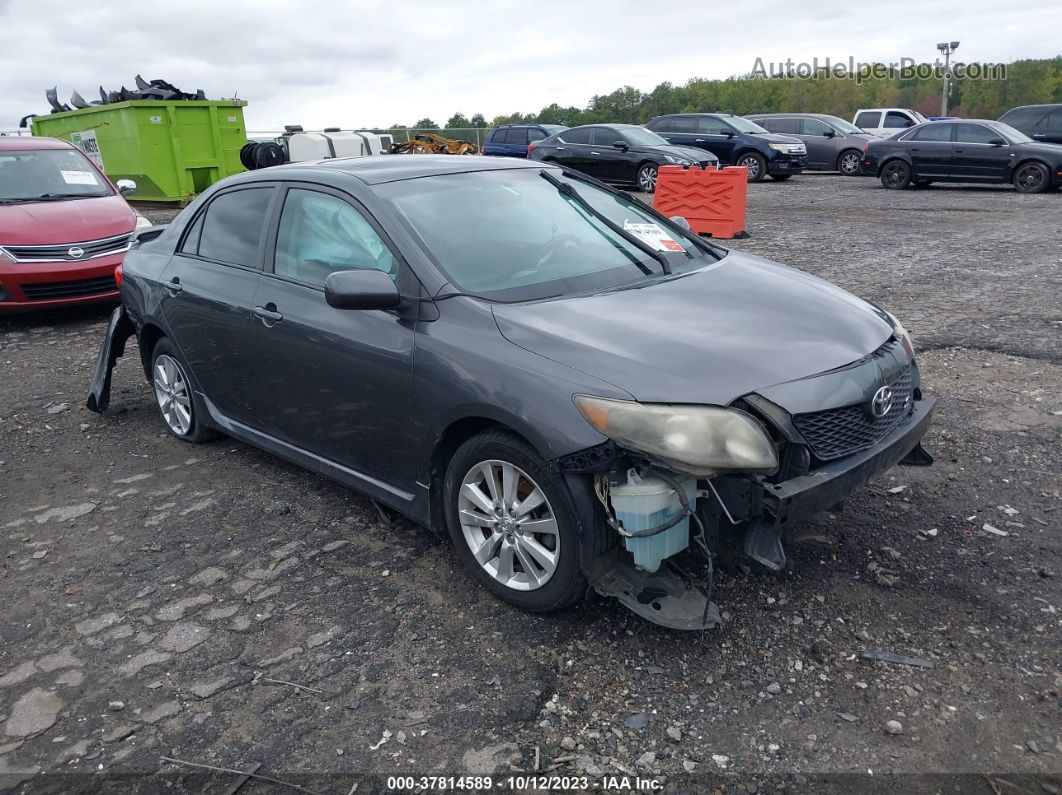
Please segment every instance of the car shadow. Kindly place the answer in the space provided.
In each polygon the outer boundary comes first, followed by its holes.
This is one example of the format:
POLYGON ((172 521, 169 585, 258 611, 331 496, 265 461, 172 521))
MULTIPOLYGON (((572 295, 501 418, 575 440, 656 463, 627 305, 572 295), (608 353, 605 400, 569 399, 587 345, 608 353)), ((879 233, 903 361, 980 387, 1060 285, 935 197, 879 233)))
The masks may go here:
POLYGON ((74 305, 45 309, 19 309, 9 314, 0 314, 0 334, 6 331, 23 331, 42 326, 58 326, 70 323, 101 321, 105 320, 119 303, 117 299, 81 305, 74 305))

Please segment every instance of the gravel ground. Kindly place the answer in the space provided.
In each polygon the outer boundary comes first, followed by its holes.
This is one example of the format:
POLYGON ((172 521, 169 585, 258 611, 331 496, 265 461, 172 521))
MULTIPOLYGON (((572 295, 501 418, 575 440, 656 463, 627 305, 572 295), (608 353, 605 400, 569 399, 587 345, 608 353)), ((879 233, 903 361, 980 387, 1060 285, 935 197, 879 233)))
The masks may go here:
MULTIPOLYGON (((809 521, 789 546, 793 568, 781 577, 741 564, 721 573, 717 598, 724 624, 703 636, 658 629, 598 596, 557 616, 529 616, 496 601, 464 575, 447 541, 404 521, 387 527, 364 498, 231 439, 193 448, 164 435, 132 346, 117 370, 111 411, 102 418, 82 408, 107 309, 0 319, 0 784, 38 791, 225 791, 238 778, 161 760, 167 758, 256 772, 325 793, 380 792, 389 774, 582 774, 598 790, 627 791, 611 775, 648 777, 680 792, 930 791, 1059 793, 1062 762, 1060 639, 1062 371, 1062 195, 1020 196, 1009 189, 950 187, 890 193, 871 180, 807 174, 789 181, 750 186, 749 238, 734 245, 822 276, 893 310, 916 336, 925 387, 941 400, 926 446, 938 459, 933 468, 893 470, 849 501, 843 512, 809 521), (908 655, 916 665, 866 659, 868 650, 908 655)), ((273 785, 251 780, 240 791, 272 791, 273 785)))

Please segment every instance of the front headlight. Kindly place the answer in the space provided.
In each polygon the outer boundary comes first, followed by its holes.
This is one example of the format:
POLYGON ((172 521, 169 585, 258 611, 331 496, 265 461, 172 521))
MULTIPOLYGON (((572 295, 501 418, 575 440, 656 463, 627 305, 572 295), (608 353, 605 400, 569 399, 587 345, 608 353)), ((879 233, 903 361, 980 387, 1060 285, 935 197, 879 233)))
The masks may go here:
POLYGON ((882 310, 887 315, 891 322, 895 333, 901 340, 903 346, 910 356, 914 359, 915 353, 913 341, 913 337, 903 326, 896 316, 886 310, 882 310))
POLYGON ((674 157, 669 155, 665 155, 665 159, 670 163, 682 165, 689 165, 693 162, 684 158, 674 157))
POLYGON ((141 215, 137 214, 136 219, 136 223, 134 231, 146 228, 151 227, 153 224, 149 219, 141 215))
POLYGON ((698 476, 706 476, 728 471, 771 473, 777 470, 778 464, 776 452, 764 428, 749 415, 736 410, 712 406, 648 404, 580 395, 573 398, 583 417, 601 433, 621 445, 647 454, 664 462, 678 471, 698 476))
POLYGON ((788 154, 790 151, 790 145, 782 143, 770 143, 769 146, 774 150, 788 154))

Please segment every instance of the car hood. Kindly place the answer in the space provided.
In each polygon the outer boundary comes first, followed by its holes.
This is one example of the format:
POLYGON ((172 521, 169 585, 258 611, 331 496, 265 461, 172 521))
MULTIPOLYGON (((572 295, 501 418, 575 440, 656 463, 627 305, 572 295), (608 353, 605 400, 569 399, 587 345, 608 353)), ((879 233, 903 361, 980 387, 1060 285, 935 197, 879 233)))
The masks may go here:
POLYGON ((706 162, 717 161, 716 156, 710 152, 694 147, 688 147, 673 145, 658 145, 654 146, 640 146, 635 150, 638 152, 653 153, 687 159, 696 162, 706 162))
POLYGON ((831 370, 858 360, 879 348, 892 334, 891 326, 872 306, 828 282, 787 267, 749 255, 732 252, 721 261, 671 279, 648 281, 641 287, 531 304, 495 305, 493 311, 501 333, 514 344, 608 382, 644 402, 713 404, 724 405, 750 392, 831 370))
POLYGON ((790 135, 771 133, 749 133, 759 139, 773 143, 789 143, 802 144, 803 142, 800 138, 790 135))
POLYGON ((82 242, 116 236, 133 232, 137 216, 122 196, 111 196, 5 205, 0 205, 0 245, 40 245, 82 242))

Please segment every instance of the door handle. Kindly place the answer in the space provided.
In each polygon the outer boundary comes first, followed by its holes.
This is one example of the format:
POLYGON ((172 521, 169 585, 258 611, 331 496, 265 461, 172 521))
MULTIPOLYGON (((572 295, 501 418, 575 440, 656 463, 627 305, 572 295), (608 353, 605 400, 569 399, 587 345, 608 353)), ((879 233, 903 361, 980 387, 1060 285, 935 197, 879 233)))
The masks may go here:
POLYGON ((599 155, 599 152, 595 151, 590 151, 590 153, 588 154, 595 155, 599 155))
POLYGON ((1041 133, 1035 133, 1030 137, 1037 138, 1045 138, 1047 134, 1041 133))
POLYGON ((701 138, 697 138, 696 137, 695 142, 700 143, 705 142, 705 139, 701 138))
POLYGON ((564 150, 567 148, 563 146, 557 146, 556 149, 559 150, 564 150))
POLYGON ((916 147, 912 147, 909 151, 914 152, 920 151, 920 148, 916 147))
POLYGON ((253 313, 256 317, 260 318, 267 327, 284 319, 283 316, 278 310, 275 304, 270 303, 265 306, 257 306, 253 308, 253 313))
POLYGON ((953 150, 956 153, 964 153, 965 150, 961 148, 957 148, 953 150))
POLYGON ((163 286, 173 295, 175 295, 183 290, 183 287, 180 283, 179 277, 174 276, 169 282, 165 282, 163 286))

